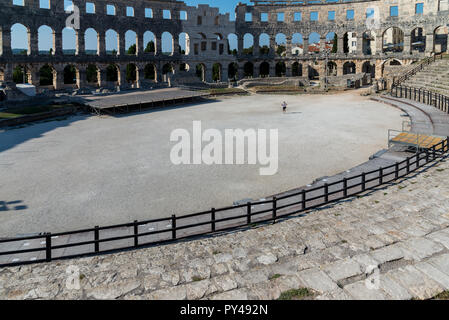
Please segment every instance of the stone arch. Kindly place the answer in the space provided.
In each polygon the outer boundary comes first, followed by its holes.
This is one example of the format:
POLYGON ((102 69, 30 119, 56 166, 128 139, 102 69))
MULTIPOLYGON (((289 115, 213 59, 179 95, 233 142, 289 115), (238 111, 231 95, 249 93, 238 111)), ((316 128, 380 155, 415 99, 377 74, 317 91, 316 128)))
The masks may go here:
POLYGON ((370 74, 371 78, 375 78, 375 64, 373 64, 369 61, 365 61, 362 65, 362 71, 363 73, 370 74))
POLYGON ((327 33, 325 39, 325 47, 324 49, 331 53, 336 53, 338 49, 338 38, 335 32, 331 31, 327 33))
POLYGON ((76 31, 72 28, 68 27, 65 27, 62 31, 62 46, 63 54, 72 55, 76 54, 77 42, 77 35, 76 31))
POLYGON ((356 64, 352 61, 348 61, 343 64, 343 75, 351 74, 355 74, 356 72, 356 64))
POLYGON ((237 55, 238 51, 238 38, 236 34, 232 33, 231 33, 227 35, 228 49, 228 54, 230 54, 237 55))
POLYGON ((165 31, 164 33, 163 31, 161 38, 162 50, 162 54, 169 55, 173 55, 174 51, 174 39, 171 33, 167 31, 165 31))
POLYGON ((127 30, 125 33, 125 53, 129 55, 137 55, 137 34, 135 31, 131 30, 127 30))
POLYGON ((438 54, 439 53, 444 53, 448 51, 448 26, 438 26, 434 31, 434 52, 438 54))
POLYGON ((267 33, 263 33, 259 35, 259 53, 262 55, 268 55, 270 52, 270 37, 267 33))
POLYGON ((298 62, 294 62, 292 65, 292 76, 295 77, 301 77, 302 75, 302 64, 298 62))
POLYGON ((228 65, 228 80, 237 80, 238 76, 238 71, 239 67, 237 63, 233 62, 228 65))
POLYGON ((26 55, 30 53, 30 47, 29 32, 30 32, 28 28, 22 24, 18 23, 16 23, 11 26, 11 48, 12 54, 17 55, 26 55), (28 37, 23 37, 24 34, 28 35, 26 36, 28 37))
POLYGON ((376 53, 376 34, 373 30, 368 30, 363 33, 362 38, 362 50, 364 55, 372 55, 376 53))
POLYGON ((43 25, 38 28, 38 48, 39 54, 48 55, 46 54, 54 55, 55 53, 55 34, 54 30, 50 27, 46 25, 43 25))
POLYGON ((189 33, 183 32, 179 34, 179 48, 180 52, 179 53, 183 55, 189 55, 190 53, 190 38, 188 34, 189 33))
POLYGON ((276 54, 279 56, 285 56, 287 52, 286 53, 287 41, 286 35, 282 33, 278 33, 275 37, 276 49, 276 54))
POLYGON ((337 64, 333 61, 329 61, 327 64, 327 75, 330 76, 337 76, 337 64))
POLYGON ((248 33, 246 33, 243 38, 243 54, 248 55, 253 55, 254 43, 254 37, 252 34, 248 33))
POLYGON ((57 73, 53 66, 52 66, 48 64, 44 64, 39 70, 39 86, 52 86, 54 90, 55 87, 56 81, 56 75, 57 73))
POLYGON ((259 71, 260 77, 266 77, 270 75, 270 66, 269 62, 265 61, 261 63, 259 67, 259 71))
POLYGON ((426 46, 426 37, 424 29, 421 27, 415 27, 411 32, 411 49, 412 51, 425 52, 426 46))
POLYGON ((99 35, 96 30, 92 28, 87 28, 84 34, 85 44, 85 54, 90 55, 98 55, 99 53, 99 35))
POLYGON ((197 77, 201 79, 202 82, 206 81, 206 66, 202 63, 200 63, 196 65, 196 73, 197 77))
POLYGON ((212 69, 212 80, 216 82, 220 82, 222 79, 222 67, 220 63, 214 63, 212 69))
POLYGON ((157 79, 157 70, 155 65, 151 63, 148 64, 144 66, 144 79, 149 80, 156 81, 157 79))
POLYGON ((112 29, 108 29, 105 34, 105 44, 106 52, 107 54, 116 55, 118 54, 119 44, 119 37, 118 33, 114 30, 112 29))
POLYGON ((398 27, 390 27, 383 32, 382 38, 383 48, 383 52, 402 52, 404 48, 404 32, 398 27))
POLYGON ((143 39, 144 53, 151 53, 155 54, 156 52, 156 38, 153 32, 149 31, 145 31, 147 32, 144 32, 143 39))
POLYGON ((303 37, 301 33, 294 33, 292 36, 292 54, 295 55, 302 55, 304 52, 304 41, 303 37))
POLYGON ((276 77, 282 77, 286 76, 286 64, 282 61, 280 61, 276 63, 275 67, 275 71, 276 77))
POLYGON ((313 32, 309 34, 309 48, 306 48, 305 52, 314 53, 319 53, 320 51, 320 34, 317 33, 317 32, 313 32))
POLYGON ((252 78, 254 75, 254 67, 253 63, 248 61, 248 62, 245 63, 243 67, 244 76, 248 78, 252 78))
POLYGON ((63 73, 64 85, 76 85, 77 83, 77 79, 79 79, 79 73, 77 69, 74 65, 70 64, 64 67, 63 73))

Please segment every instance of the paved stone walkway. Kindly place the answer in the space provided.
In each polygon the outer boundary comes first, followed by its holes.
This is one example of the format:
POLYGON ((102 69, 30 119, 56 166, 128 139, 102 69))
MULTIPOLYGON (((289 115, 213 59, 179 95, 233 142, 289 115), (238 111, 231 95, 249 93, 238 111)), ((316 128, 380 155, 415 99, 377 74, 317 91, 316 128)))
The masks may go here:
POLYGON ((305 287, 315 290, 317 299, 428 299, 449 288, 449 186, 446 182, 449 178, 449 162, 443 161, 421 173, 390 187, 350 201, 344 202, 272 225, 259 226, 252 229, 215 237, 115 254, 42 264, 0 269, 0 298, 7 299, 209 299, 276 299, 283 291, 305 287), (71 289, 70 282, 80 279, 80 289, 71 289), (72 279, 70 273, 74 270, 76 276, 72 279))

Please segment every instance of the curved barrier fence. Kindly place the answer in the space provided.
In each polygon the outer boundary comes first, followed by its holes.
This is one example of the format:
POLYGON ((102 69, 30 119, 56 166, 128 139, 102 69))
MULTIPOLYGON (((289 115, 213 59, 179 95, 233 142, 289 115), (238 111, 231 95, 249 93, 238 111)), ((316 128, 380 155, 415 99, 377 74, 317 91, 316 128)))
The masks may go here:
POLYGON ((96 227, 88 229, 52 234, 48 233, 33 236, 0 240, 0 266, 7 266, 40 262, 48 262, 55 259, 70 258, 166 243, 195 236, 204 235, 259 223, 274 222, 280 219, 360 194, 396 180, 445 155, 449 149, 449 138, 428 149, 422 151, 402 161, 386 167, 352 176, 338 181, 299 191, 288 192, 278 197, 273 197, 264 201, 250 202, 240 205, 201 212, 188 215, 141 221, 136 221, 124 224, 104 227, 96 227))
POLYGON ((398 86, 394 86, 391 91, 391 95, 398 98, 405 98, 436 107, 438 109, 446 113, 449 113, 449 97, 435 92, 424 89, 405 86, 400 85, 398 86))

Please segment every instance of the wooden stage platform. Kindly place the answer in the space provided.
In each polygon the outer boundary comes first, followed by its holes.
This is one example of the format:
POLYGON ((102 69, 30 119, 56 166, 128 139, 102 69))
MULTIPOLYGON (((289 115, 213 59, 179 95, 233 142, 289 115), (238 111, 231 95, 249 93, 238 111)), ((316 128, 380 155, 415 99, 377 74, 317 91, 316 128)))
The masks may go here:
POLYGON ((208 97, 210 94, 206 92, 193 91, 176 88, 169 88, 165 89, 128 91, 105 95, 92 95, 83 97, 84 103, 90 110, 99 115, 102 113, 114 114, 117 112, 126 112, 133 111, 155 107, 163 107, 174 104, 190 102, 203 97, 208 97))
POLYGON ((441 137, 439 137, 413 133, 409 132, 402 132, 397 135, 389 139, 389 144, 395 144, 404 145, 421 149, 429 149, 438 144, 445 139, 441 137))

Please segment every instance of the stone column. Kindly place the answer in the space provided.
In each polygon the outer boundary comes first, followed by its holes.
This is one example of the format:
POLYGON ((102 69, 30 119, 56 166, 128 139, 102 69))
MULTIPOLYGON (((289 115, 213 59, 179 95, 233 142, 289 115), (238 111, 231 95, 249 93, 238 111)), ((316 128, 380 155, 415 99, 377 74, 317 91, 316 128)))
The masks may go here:
POLYGON ((106 49, 105 34, 103 31, 99 31, 97 37, 97 46, 98 50, 97 54, 100 56, 102 56, 106 55, 106 49))
POLYGON ((292 38, 290 37, 286 37, 286 55, 290 57, 292 54, 292 38))
POLYGON ((269 76, 272 77, 276 77, 276 63, 271 63, 270 65, 269 72, 269 76))
POLYGON ((28 33, 29 34, 29 38, 30 54, 33 55, 37 55, 39 54, 38 43, 38 31, 35 29, 30 29, 28 33))
POLYGON ((157 55, 162 54, 162 44, 161 35, 156 35, 155 33, 155 54, 157 55))
POLYGON ((144 54, 144 41, 143 34, 138 34, 137 37, 136 50, 137 48, 137 55, 141 55, 144 54))
POLYGON ((62 32, 54 32, 53 35, 54 39, 53 44, 54 55, 61 55, 63 54, 62 41, 62 32))
POLYGON ((141 67, 139 67, 136 63, 136 88, 140 88, 141 86, 141 76, 140 78, 141 71, 143 75, 143 71, 141 67))
POLYGON ((9 56, 12 54, 11 45, 11 32, 9 28, 2 28, 1 47, 1 52, 3 56, 9 56))
POLYGON ((7 63, 4 72, 4 82, 7 83, 13 83, 13 64, 11 63, 7 63))
POLYGON ((426 46, 425 51, 426 55, 430 55, 434 50, 434 37, 433 33, 429 34, 426 34, 426 46))
POLYGON ((118 48, 118 53, 120 56, 124 56, 126 54, 125 41, 125 33, 119 33, 118 38, 119 36, 118 43, 119 43, 118 48))
POLYGON ((79 69, 77 76, 77 84, 78 88, 82 88, 87 86, 87 74, 86 69, 82 68, 84 69, 79 69))
POLYGON ((102 87, 106 87, 107 85, 107 74, 106 69, 100 69, 99 74, 99 80, 98 78, 99 86, 102 87))
POLYGON ((119 84, 120 88, 124 88, 128 87, 128 84, 126 78, 126 65, 120 65, 119 68, 119 84))
POLYGON ((325 37, 321 37, 320 40, 320 52, 325 52, 326 44, 326 39, 325 37))
POLYGON ((243 52, 244 45, 244 41, 243 37, 239 35, 238 38, 238 54, 242 54, 243 52))
POLYGON ((64 75, 63 70, 56 70, 56 76, 54 76, 53 82, 54 88, 55 90, 59 90, 63 88, 64 86, 64 75))
POLYGON ((260 64, 254 64, 254 70, 253 74, 254 78, 256 78, 260 77, 260 64))
POLYGON ((411 52, 411 36, 409 33, 408 35, 404 35, 404 45, 403 52, 406 54, 410 54, 411 52))
POLYGON ((255 35, 257 36, 254 36, 253 54, 253 56, 257 57, 258 56, 260 55, 260 50, 259 35, 255 35))
POLYGON ((221 73, 221 81, 223 82, 227 82, 228 80, 228 73, 229 71, 227 66, 222 66, 221 73))
POLYGON ((39 68, 35 67, 34 69, 33 67, 31 78, 31 84, 35 86, 37 88, 40 84, 40 72, 39 68))
POLYGON ((180 54, 181 48, 179 42, 179 35, 174 35, 173 38, 173 54, 176 55, 180 55, 181 53, 180 54))
POLYGON ((307 62, 304 61, 302 64, 302 77, 304 77, 308 78, 308 66, 307 62))
POLYGON ((275 37, 271 35, 270 34, 269 45, 269 53, 270 55, 274 55, 276 50, 275 49, 276 45, 275 41, 275 37))
POLYGON ((383 36, 381 32, 380 34, 376 34, 375 44, 376 50, 376 54, 378 55, 383 53, 383 36))
POLYGON ((288 63, 287 65, 286 63, 286 77, 292 77, 292 64, 288 63))
POLYGON ((303 40, 303 53, 304 55, 308 54, 309 40, 309 38, 308 37, 304 37, 303 40))
POLYGON ((363 36, 358 33, 356 34, 358 34, 356 39, 357 43, 356 48, 356 55, 364 55, 363 48, 363 36))
POLYGON ((84 55, 85 53, 85 40, 84 31, 78 30, 76 34, 77 40, 76 54, 79 55, 84 55))

